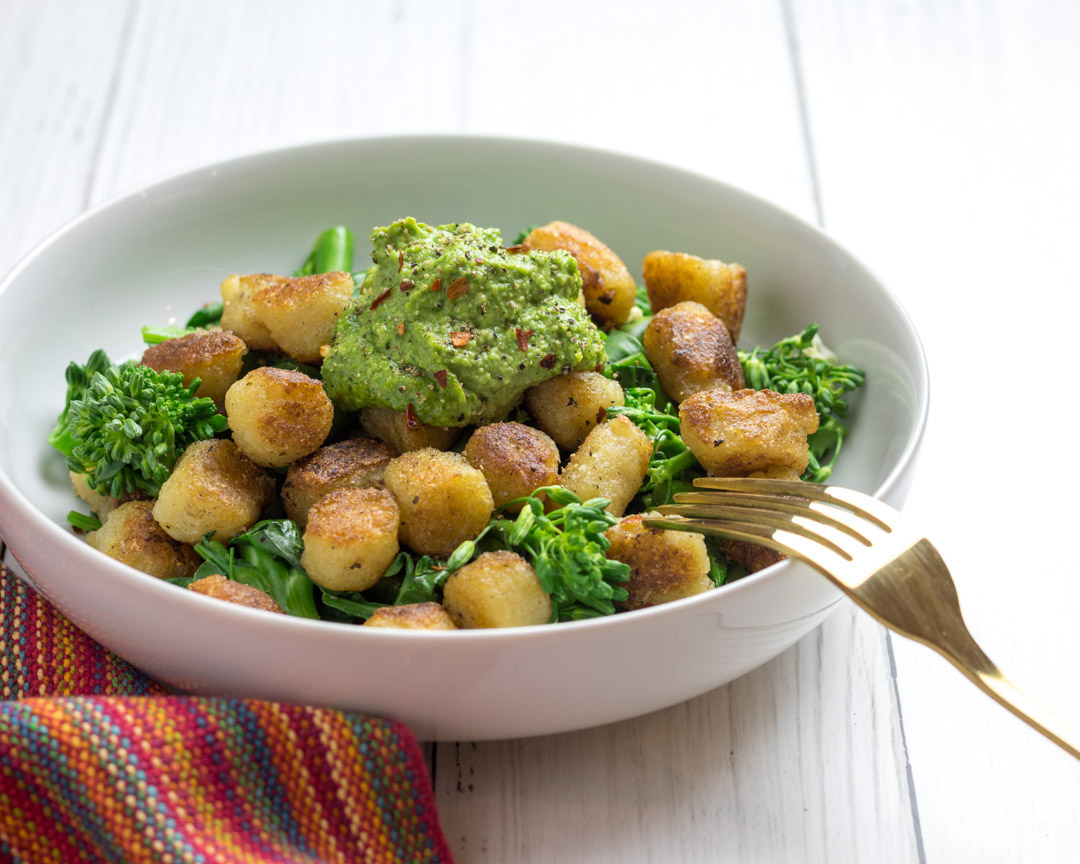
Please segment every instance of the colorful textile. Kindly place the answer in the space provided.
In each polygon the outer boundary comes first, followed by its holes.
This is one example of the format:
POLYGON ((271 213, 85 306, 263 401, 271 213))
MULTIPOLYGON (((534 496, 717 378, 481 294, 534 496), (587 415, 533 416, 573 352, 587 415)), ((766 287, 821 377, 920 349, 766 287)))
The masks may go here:
POLYGON ((368 862, 379 864, 452 861, 441 831, 424 762, 412 734, 401 724, 325 709, 246 700, 213 699, 163 695, 161 687, 94 643, 0 564, 0 680, 6 701, 0 704, 0 860, 24 862, 148 862, 202 864, 221 862, 368 862))

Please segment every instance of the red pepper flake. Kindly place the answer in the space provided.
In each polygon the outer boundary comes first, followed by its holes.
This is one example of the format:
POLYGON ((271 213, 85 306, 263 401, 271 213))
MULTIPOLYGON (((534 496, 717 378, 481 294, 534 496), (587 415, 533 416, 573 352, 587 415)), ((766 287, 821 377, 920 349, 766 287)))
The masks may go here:
POLYGON ((529 247, 524 244, 517 244, 506 248, 506 252, 510 254, 522 254, 530 251, 529 247))
POLYGON ((442 287, 441 278, 436 278, 429 287, 429 290, 434 292, 441 290, 442 287))
POLYGON ((517 328, 515 332, 518 347, 523 352, 527 351, 529 338, 534 334, 534 329, 524 330, 517 328))
POLYGON ((402 270, 404 262, 404 258, 403 251, 399 251, 398 262, 399 262, 398 273, 402 270))
POLYGON ((450 335, 453 346, 457 348, 465 347, 471 339, 471 334, 467 331, 451 331, 450 335))
POLYGON ((408 430, 414 430, 419 427, 420 423, 415 411, 413 404, 411 402, 407 404, 405 415, 405 425, 408 430))
POLYGON ((404 335, 405 331, 405 322, 399 322, 397 326, 397 334, 400 336, 404 335))
POLYGON ((374 299, 370 305, 370 310, 373 311, 389 297, 392 289, 388 289, 374 299))
POLYGON ((431 569, 435 571, 445 571, 446 569, 447 568, 443 565, 431 565, 431 569))
POLYGON ((606 416, 606 408, 601 406, 598 410, 596 420, 597 425, 601 424, 604 420, 606 416))
POLYGON ((414 282, 411 280, 404 280, 400 283, 399 288, 401 292, 406 293, 414 287, 414 282))
POLYGON ((595 367, 595 370, 597 374, 601 373, 602 369, 602 365, 601 363, 597 363, 595 367))
POLYGON ((539 365, 546 369, 550 369, 554 367, 557 359, 555 354, 551 353, 542 358, 539 365))
POLYGON ((447 371, 444 369, 434 372, 434 376, 436 380, 442 389, 445 389, 447 385, 447 371))
POLYGON ((447 290, 447 296, 449 300, 454 300, 464 295, 468 291, 469 287, 468 283, 463 276, 451 283, 447 290))

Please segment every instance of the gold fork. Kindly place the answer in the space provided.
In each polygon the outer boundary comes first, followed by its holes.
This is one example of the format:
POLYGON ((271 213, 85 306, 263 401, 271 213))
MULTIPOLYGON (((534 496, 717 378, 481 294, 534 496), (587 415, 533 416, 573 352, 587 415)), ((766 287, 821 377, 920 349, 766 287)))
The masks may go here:
POLYGON ((700 478, 694 484, 709 491, 676 494, 676 504, 659 507, 661 514, 684 517, 677 520, 647 519, 649 526, 708 534, 760 544, 806 562, 816 568, 862 608, 888 628, 936 650, 993 699, 1075 757, 1080 759, 1080 731, 1026 696, 1007 679, 976 643, 962 619, 957 593, 947 566, 929 540, 902 525, 897 511, 871 496, 842 487, 792 481, 751 478, 700 478))

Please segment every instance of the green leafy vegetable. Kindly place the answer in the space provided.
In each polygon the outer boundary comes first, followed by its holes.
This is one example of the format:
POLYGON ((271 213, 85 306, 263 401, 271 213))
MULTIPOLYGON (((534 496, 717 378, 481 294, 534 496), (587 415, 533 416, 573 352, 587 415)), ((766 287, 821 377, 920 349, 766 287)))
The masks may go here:
POLYGON ((209 438, 227 427, 226 418, 217 413, 213 400, 194 396, 199 380, 184 388, 181 374, 155 371, 130 361, 116 367, 103 351, 95 351, 84 367, 72 362, 66 371, 68 401, 47 441, 66 455, 69 470, 86 475, 88 484, 101 494, 117 497, 139 490, 155 497, 183 450, 194 441, 209 438))
POLYGON ((475 553, 477 542, 492 528, 492 522, 477 539, 463 542, 444 564, 426 555, 415 558, 408 552, 400 552, 384 573, 375 587, 366 592, 367 598, 356 592, 334 592, 323 589, 321 599, 328 606, 351 617, 367 619, 378 608, 392 605, 396 606, 428 602, 440 602, 443 585, 452 573, 469 562, 475 553), (400 573, 401 578, 393 598, 386 602, 376 601, 374 597, 380 587, 395 582, 400 573))
POLYGON ((319 618, 314 598, 314 584, 300 566, 300 557, 303 551, 302 535, 296 523, 289 519, 260 521, 246 532, 232 539, 228 545, 206 536, 194 549, 205 560, 193 578, 197 579, 216 573, 238 582, 254 586, 270 595, 287 614, 310 618, 319 618))
POLYGON ((170 326, 158 326, 144 325, 142 328, 142 338, 145 344, 150 345, 155 345, 168 340, 185 336, 196 331, 197 328, 170 326))
POLYGON ((47 442, 66 455, 70 455, 77 442, 72 435, 69 414, 71 404, 84 396, 94 375, 105 372, 112 364, 104 351, 99 349, 93 352, 84 366, 71 362, 65 372, 67 390, 64 407, 56 425, 47 438, 47 442))
POLYGON ((848 428, 841 420, 848 415, 848 403, 842 396, 865 384, 865 373, 855 367, 838 363, 836 357, 824 344, 818 335, 818 324, 810 324, 803 332, 779 341, 768 351, 758 347, 751 350, 738 352, 748 387, 756 390, 767 389, 782 393, 804 393, 812 397, 821 420, 818 431, 809 436, 810 461, 802 479, 813 482, 824 482, 831 474, 848 428))
POLYGON ((154 345, 170 339, 183 337, 199 330, 219 325, 223 311, 223 303, 219 301, 206 304, 194 313, 189 319, 184 327, 172 326, 151 326, 147 325, 142 327, 142 337, 145 344, 154 345))
MULTIPOLYGON (((552 597, 554 621, 576 620, 615 613, 613 601, 627 600, 627 591, 617 584, 629 578, 630 566, 607 558, 605 553, 611 545, 603 533, 619 521, 606 511, 609 499, 598 498, 583 502, 573 493, 559 486, 536 489, 531 495, 514 502, 524 504, 516 520, 498 519, 491 525, 503 546, 522 555, 533 567, 543 590, 552 597), (545 514, 543 494, 562 506, 545 514)), ((459 547, 450 561, 463 550, 459 547)))
POLYGON ((190 317, 185 326, 190 329, 205 328, 219 324, 223 313, 223 301, 217 301, 206 304, 194 313, 190 317))
POLYGON ((293 273, 294 278, 316 274, 352 270, 355 244, 354 238, 351 232, 343 226, 335 226, 321 233, 316 240, 312 249, 302 266, 293 273))
POLYGON ((67 520, 73 527, 86 532, 95 531, 101 528, 101 522, 94 517, 83 514, 78 511, 72 510, 67 516, 67 520))

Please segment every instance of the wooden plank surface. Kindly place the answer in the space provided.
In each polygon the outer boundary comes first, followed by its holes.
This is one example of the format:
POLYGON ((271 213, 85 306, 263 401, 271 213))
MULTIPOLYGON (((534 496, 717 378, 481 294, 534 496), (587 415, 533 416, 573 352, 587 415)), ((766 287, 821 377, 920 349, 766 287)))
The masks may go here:
MULTIPOLYGON (((118 191, 192 165, 249 151, 342 135, 458 130, 570 140, 675 162, 741 185, 831 228, 898 289, 924 335, 935 378, 934 419, 911 504, 953 565, 972 627, 1007 670, 1064 713, 1080 718, 1080 696, 1065 665, 1079 645, 1069 615, 1079 597, 1064 556, 1052 546, 987 541, 1002 478, 1019 471, 1038 496, 1054 496, 1057 467, 1005 456, 1031 451, 990 393, 1037 405, 1047 428, 1070 429, 1065 389, 1077 285, 1069 254, 1078 219, 1080 117, 1067 84, 1077 80, 1075 7, 1061 3, 965 5, 782 2, 550 3, 528 18, 490 0, 437 3, 231 2, 80 4, 15 0, 0 7, 0 196, 0 271, 59 223, 118 191), (963 508, 949 492, 961 482, 973 491, 963 508)), ((1071 805, 1080 791, 1080 771, 920 648, 896 643, 897 681, 891 674, 890 641, 865 617, 844 605, 824 626, 775 661, 722 689, 663 712, 601 729, 523 741, 437 746, 433 763, 440 814, 459 861, 846 861, 1067 860, 1080 837, 1071 805)), ((1012 534, 1069 530, 1069 516, 1029 507, 1009 516, 1012 534)))
MULTIPOLYGON (((1073 257, 1080 220, 1080 121, 1074 85, 1080 80, 1080 6, 1064 3, 872 4, 806 1, 794 4, 826 225, 859 251, 898 293, 922 331, 932 373, 931 423, 908 511, 922 523, 952 568, 969 625, 988 653, 1022 688, 1080 724, 1080 695, 1073 660, 1080 652, 1080 633, 1075 624, 1080 588, 1067 538, 1075 534, 1076 505, 1063 482, 1074 472, 1057 454, 1076 424, 1071 378, 1080 283, 1073 257)), ((1080 836, 1080 766, 981 695, 932 652, 896 639, 897 677, 927 861, 1074 861, 1080 836)))

